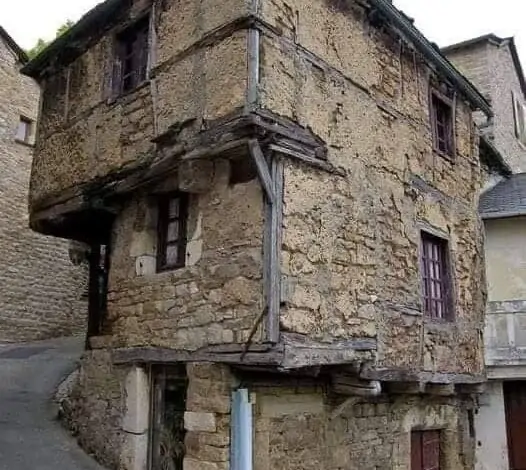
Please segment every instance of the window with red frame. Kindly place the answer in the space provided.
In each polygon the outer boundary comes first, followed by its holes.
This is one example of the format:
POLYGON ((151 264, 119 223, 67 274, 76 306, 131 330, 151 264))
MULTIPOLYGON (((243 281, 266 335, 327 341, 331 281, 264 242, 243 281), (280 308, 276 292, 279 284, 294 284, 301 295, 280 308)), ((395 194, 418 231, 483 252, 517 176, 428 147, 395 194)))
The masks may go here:
POLYGON ((175 193, 160 197, 158 207, 158 236, 157 271, 161 271, 177 269, 185 266, 187 238, 186 238, 188 207, 188 194, 182 193, 175 193))
POLYGON ((447 320, 453 318, 452 305, 451 280, 449 272, 449 250, 447 240, 422 231, 421 265, 421 272, 423 288, 424 314, 430 318, 447 320))

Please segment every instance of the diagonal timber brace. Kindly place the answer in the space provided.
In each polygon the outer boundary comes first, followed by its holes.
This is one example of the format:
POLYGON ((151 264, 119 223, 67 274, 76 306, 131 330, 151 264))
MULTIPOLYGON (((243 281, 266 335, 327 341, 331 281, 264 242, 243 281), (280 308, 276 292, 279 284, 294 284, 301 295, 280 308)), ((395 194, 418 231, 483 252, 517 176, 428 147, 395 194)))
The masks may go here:
POLYGON ((280 338, 280 327, 281 269, 282 213, 283 209, 283 178, 284 172, 282 160, 274 153, 266 158, 257 139, 252 139, 249 143, 249 152, 256 166, 259 178, 264 189, 266 205, 265 218, 264 257, 264 286, 267 311, 266 336, 265 340, 272 343, 278 343, 280 338))

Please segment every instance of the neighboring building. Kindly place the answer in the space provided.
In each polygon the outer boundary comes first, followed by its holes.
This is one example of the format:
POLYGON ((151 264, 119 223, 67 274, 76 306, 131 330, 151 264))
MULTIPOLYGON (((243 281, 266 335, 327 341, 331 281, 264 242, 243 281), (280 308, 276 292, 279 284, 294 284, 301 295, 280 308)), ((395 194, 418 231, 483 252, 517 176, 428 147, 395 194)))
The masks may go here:
POLYGON ((489 292, 485 338, 487 375, 490 380, 486 392, 480 399, 480 409, 476 420, 477 448, 477 470, 502 470, 526 468, 526 449, 524 445, 526 412, 526 173, 526 141, 526 91, 525 80, 513 37, 502 39, 491 34, 445 48, 445 52, 450 60, 484 93, 491 102, 495 115, 491 123, 484 131, 491 143, 515 173, 507 179, 490 178, 486 190, 481 197, 480 210, 485 226, 486 238, 487 279, 489 292))
POLYGON ((78 381, 65 411, 82 444, 110 468, 142 470, 166 468, 211 470, 410 469, 473 470, 475 397, 484 381, 483 335, 485 309, 483 232, 478 213, 478 197, 485 180, 472 113, 476 108, 491 115, 489 103, 415 28, 410 20, 385 0, 363 2, 210 0, 206 1, 108 1, 93 10, 23 70, 43 84, 43 100, 31 184, 31 226, 41 232, 91 244, 89 351, 84 355, 78 381))
POLYGON ((81 266, 74 266, 69 259, 68 242, 42 236, 29 229, 28 198, 34 137, 39 103, 39 86, 31 79, 21 74, 20 69, 28 60, 26 55, 1 26, 0 28, 0 287, 0 343, 41 339, 50 337, 83 333, 87 317, 86 301, 81 299, 85 288, 86 269, 81 266))

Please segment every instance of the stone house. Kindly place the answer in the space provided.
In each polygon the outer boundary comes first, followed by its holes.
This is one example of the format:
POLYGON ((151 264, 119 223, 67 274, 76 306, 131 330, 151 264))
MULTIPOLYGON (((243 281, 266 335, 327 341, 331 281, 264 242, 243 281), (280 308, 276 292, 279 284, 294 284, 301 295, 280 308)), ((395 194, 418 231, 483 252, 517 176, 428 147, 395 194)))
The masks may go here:
POLYGON ((28 59, 25 53, 1 26, 0 28, 0 286, 0 343, 32 340, 81 333, 85 330, 86 315, 86 301, 82 299, 85 283, 86 269, 81 266, 74 266, 70 260, 67 241, 40 235, 30 230, 27 205, 35 129, 38 111, 40 90, 36 82, 19 72, 28 59))
POLYGON ((514 38, 500 38, 494 35, 487 35, 448 47, 444 51, 448 57, 478 88, 492 104, 495 116, 483 130, 486 137, 502 157, 513 173, 504 178, 498 173, 488 180, 480 204, 480 212, 485 225, 488 292, 487 322, 485 335, 487 376, 490 380, 480 400, 480 409, 475 421, 477 436, 477 469, 482 470, 506 470, 526 467, 526 452, 523 445, 526 416, 525 398, 526 394, 526 272, 525 265, 526 205, 526 83, 514 38))
POLYGON ((474 469, 473 423, 476 398, 485 379, 482 342, 486 299, 482 226, 478 213, 478 197, 489 169, 500 164, 491 152, 479 157, 479 136, 472 117, 475 110, 491 115, 489 103, 389 1, 277 0, 109 0, 94 9, 23 70, 43 85, 43 101, 31 182, 30 225, 39 232, 90 244, 90 343, 65 412, 82 445, 110 468, 141 470, 167 468, 191 470, 430 469, 474 469))

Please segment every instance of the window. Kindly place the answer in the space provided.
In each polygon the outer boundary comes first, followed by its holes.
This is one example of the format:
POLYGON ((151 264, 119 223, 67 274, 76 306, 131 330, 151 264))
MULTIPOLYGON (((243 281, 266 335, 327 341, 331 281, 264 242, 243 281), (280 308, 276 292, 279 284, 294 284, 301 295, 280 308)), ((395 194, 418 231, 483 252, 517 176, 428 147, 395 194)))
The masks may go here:
POLYGON ((440 431, 413 431, 411 434, 411 470, 440 470, 440 431))
POLYGON ((146 17, 120 33, 117 38, 117 57, 114 74, 114 80, 116 84, 115 94, 131 91, 147 79, 149 31, 149 18, 146 17))
POLYGON ((21 116, 19 122, 16 134, 16 140, 25 143, 29 145, 32 134, 32 121, 28 118, 21 116))
POLYGON ((522 144, 526 145, 526 108, 517 95, 513 94, 512 98, 513 100, 513 107, 515 127, 515 134, 517 138, 522 144))
POLYGON ((435 150, 444 155, 453 157, 455 153, 454 136, 455 129, 454 126, 453 102, 434 91, 431 94, 431 121, 433 136, 433 145, 435 150))
POLYGON ((152 372, 151 422, 150 429, 149 464, 149 470, 161 470, 165 469, 176 470, 182 470, 185 450, 184 441, 185 434, 184 423, 184 416, 186 405, 187 378, 184 365, 167 367, 154 366, 152 372))
POLYGON ((451 290, 451 284, 449 272, 449 265, 448 261, 449 257, 447 241, 422 231, 421 266, 421 271, 423 288, 424 314, 429 317, 437 319, 452 319, 451 290))
POLYGON ((159 200, 158 211, 158 240, 157 271, 161 271, 179 268, 185 266, 186 248, 186 231, 188 208, 188 195, 184 193, 175 193, 170 195, 164 196, 159 200))

